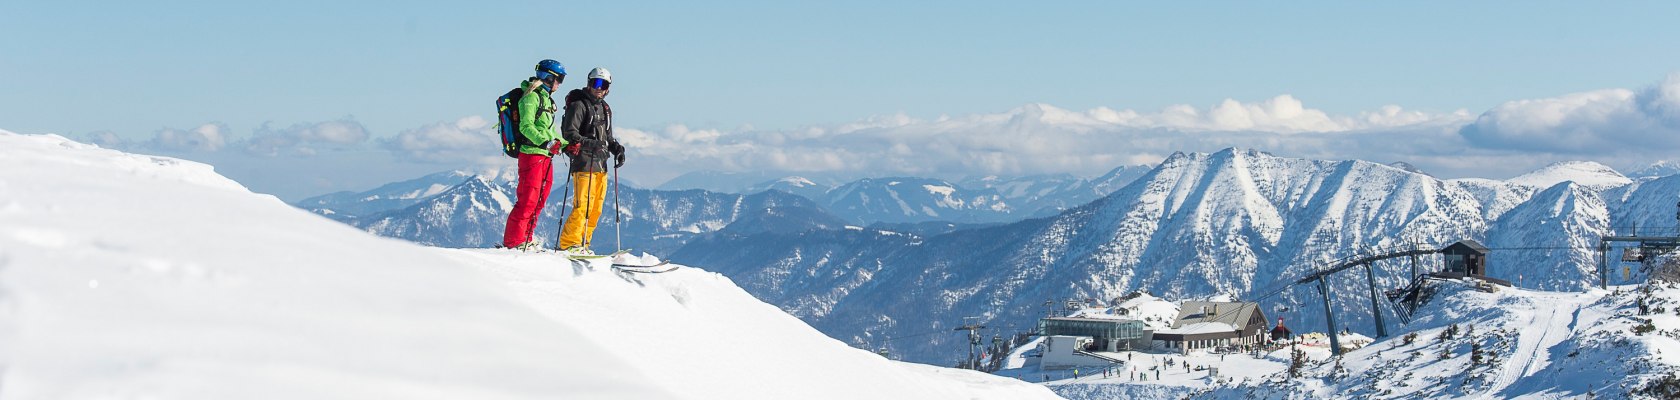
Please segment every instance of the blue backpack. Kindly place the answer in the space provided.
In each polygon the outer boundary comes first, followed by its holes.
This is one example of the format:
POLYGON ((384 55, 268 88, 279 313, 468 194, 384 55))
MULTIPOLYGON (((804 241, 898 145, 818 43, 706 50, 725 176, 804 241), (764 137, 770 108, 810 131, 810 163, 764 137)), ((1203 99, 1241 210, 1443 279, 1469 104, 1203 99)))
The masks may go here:
POLYGON ((519 103, 526 90, 521 87, 516 87, 497 99, 498 130, 500 134, 505 154, 510 157, 517 158, 519 154, 519 145, 537 146, 519 132, 519 103))

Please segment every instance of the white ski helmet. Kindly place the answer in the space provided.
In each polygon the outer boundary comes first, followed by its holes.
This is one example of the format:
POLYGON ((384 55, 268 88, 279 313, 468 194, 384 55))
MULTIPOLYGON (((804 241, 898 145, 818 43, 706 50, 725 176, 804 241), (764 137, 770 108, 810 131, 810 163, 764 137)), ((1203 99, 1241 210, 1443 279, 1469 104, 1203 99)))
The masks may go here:
POLYGON ((589 71, 588 75, 588 79, 592 81, 595 79, 600 79, 608 84, 612 83, 612 79, 610 71, 601 67, 596 67, 589 71))

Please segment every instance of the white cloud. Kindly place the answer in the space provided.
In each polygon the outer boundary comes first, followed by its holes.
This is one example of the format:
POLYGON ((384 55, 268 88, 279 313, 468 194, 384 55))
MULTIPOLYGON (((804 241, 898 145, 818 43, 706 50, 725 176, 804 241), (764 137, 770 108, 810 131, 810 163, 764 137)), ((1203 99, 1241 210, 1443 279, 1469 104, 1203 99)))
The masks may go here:
POLYGON ((505 164, 513 160, 502 153, 500 139, 489 121, 479 116, 469 116, 450 122, 439 122, 404 131, 382 140, 381 145, 393 152, 400 159, 420 162, 433 163, 481 165, 505 164))
MULTIPOLYGON (((1357 159, 1379 162, 1406 161, 1438 176, 1508 178, 1556 161, 1591 160, 1632 171, 1660 159, 1671 159, 1680 142, 1680 74, 1652 87, 1639 90, 1612 89, 1505 103, 1474 118, 1467 112, 1431 113, 1390 106, 1345 115, 1318 110, 1287 94, 1251 103, 1228 99, 1205 107, 1175 105, 1152 111, 1105 108, 1078 111, 1031 103, 1005 112, 917 118, 899 113, 852 122, 784 130, 708 129, 677 124, 652 129, 618 128, 619 139, 630 149, 625 175, 636 181, 657 182, 694 170, 803 172, 858 176, 910 175, 953 178, 963 176, 1068 173, 1093 177, 1117 166, 1157 162, 1177 151, 1212 152, 1228 147, 1255 148, 1283 156, 1336 160, 1357 159)), ((347 120, 298 124, 282 130, 263 128, 248 141, 230 141, 225 125, 207 124, 191 130, 162 129, 150 142, 124 142, 114 135, 90 135, 100 145, 148 147, 193 151, 252 149, 272 154, 310 154, 319 146, 354 149, 367 145, 368 133, 360 124, 347 120)), ((446 168, 508 165, 512 160, 501 154, 491 121, 475 116, 417 127, 375 141, 397 159, 446 168)))
POLYGON ((243 149, 250 153, 271 156, 284 154, 307 156, 316 155, 323 147, 337 149, 356 146, 365 142, 370 135, 367 129, 358 122, 347 117, 339 120, 311 123, 298 123, 284 129, 272 129, 268 122, 257 128, 251 137, 242 143, 243 149))
MULTIPOLYGON (((1287 94, 1253 104, 1228 100, 1207 109, 1175 105, 1153 113, 1103 108, 1082 112, 1033 103, 1004 113, 946 116, 924 121, 901 114, 877 117, 856 122, 783 131, 724 131, 673 125, 656 130, 619 129, 620 138, 631 151, 631 160, 655 160, 655 166, 730 171, 846 172, 867 175, 895 174, 945 176, 980 174, 1100 173, 1122 164, 1153 163, 1176 151, 1213 151, 1230 145, 1286 152, 1292 148, 1310 152, 1320 146, 1390 150, 1414 147, 1419 135, 1432 135, 1432 143, 1456 142, 1455 129, 1470 118, 1463 112, 1439 115, 1407 110, 1392 106, 1354 116, 1338 116, 1307 107, 1287 94)), ((668 177, 688 171, 674 170, 650 175, 668 177)))
POLYGON ((1609 89, 1570 94, 1557 97, 1506 102, 1484 113, 1459 132, 1469 141, 1484 148, 1523 151, 1534 151, 1590 155, 1605 155, 1653 149, 1680 149, 1680 74, 1672 74, 1659 84, 1636 91, 1624 89, 1609 89))
POLYGON ((172 128, 165 128, 156 132, 153 138, 144 145, 150 149, 166 151, 218 151, 227 144, 228 127, 219 123, 207 123, 190 130, 180 130, 172 128))

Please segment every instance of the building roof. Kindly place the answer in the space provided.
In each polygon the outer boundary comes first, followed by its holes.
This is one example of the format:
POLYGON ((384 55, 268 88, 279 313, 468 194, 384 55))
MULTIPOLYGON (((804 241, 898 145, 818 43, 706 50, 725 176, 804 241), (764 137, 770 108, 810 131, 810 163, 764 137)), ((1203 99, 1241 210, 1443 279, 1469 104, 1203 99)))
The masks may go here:
POLYGON ((1234 332, 1238 329, 1231 324, 1222 322, 1199 322, 1157 332, 1157 334, 1178 334, 1185 335, 1211 333, 1234 332))
POLYGON ((1463 247, 1476 252, 1485 254, 1491 250, 1473 239, 1466 239, 1454 243, 1448 246, 1441 251, 1446 252, 1457 247, 1463 247))
POLYGON ((1128 318, 1120 316, 1108 315, 1088 315, 1090 316, 1068 317, 1051 317, 1043 318, 1043 320, 1064 321, 1083 321, 1088 322, 1121 323, 1136 322, 1141 323, 1142 321, 1132 318, 1128 318))
POLYGON ((1179 329, 1188 325, 1206 322, 1220 322, 1237 329, 1242 329, 1247 327, 1249 321, 1253 320, 1256 313, 1260 313, 1263 321, 1263 315, 1258 304, 1254 302, 1211 302, 1185 301, 1181 307, 1177 318, 1172 325, 1172 329, 1179 329), (1209 311, 1204 314, 1203 309, 1209 311))

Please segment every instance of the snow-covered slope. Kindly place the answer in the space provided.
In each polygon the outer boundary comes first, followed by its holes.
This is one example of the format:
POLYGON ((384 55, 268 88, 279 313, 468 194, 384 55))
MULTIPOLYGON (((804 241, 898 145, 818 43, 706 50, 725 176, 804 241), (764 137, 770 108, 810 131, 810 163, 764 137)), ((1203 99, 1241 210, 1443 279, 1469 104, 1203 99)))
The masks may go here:
POLYGON ((998 192, 1021 217, 1038 217, 1051 216, 1110 194, 1148 172, 1153 167, 1141 165, 1119 166, 1096 178, 1084 179, 1068 175, 1043 175, 1008 178, 990 176, 967 180, 960 183, 965 187, 975 189, 990 189, 998 192))
POLYGON ((1616 187, 1630 183, 1630 179, 1606 165, 1590 161, 1565 161, 1551 164, 1543 168, 1506 180, 1509 182, 1521 185, 1543 188, 1550 187, 1566 181, 1572 181, 1584 186, 1600 190, 1616 187))
POLYGON ((827 193, 825 206, 830 212, 842 218, 865 224, 880 222, 894 223, 936 221, 972 222, 993 222, 1019 219, 1012 215, 1017 212, 995 191, 966 189, 944 180, 924 178, 873 178, 859 180, 834 188, 827 193))
POLYGON ((1309 399, 1332 398, 1384 399, 1483 398, 1560 399, 1589 398, 1622 399, 1668 399, 1680 393, 1680 317, 1674 313, 1680 304, 1680 285, 1661 283, 1650 287, 1624 286, 1609 291, 1555 292, 1504 288, 1492 293, 1481 292, 1468 282, 1435 282, 1430 301, 1418 310, 1420 317, 1394 335, 1334 359, 1323 349, 1305 344, 1299 346, 1309 359, 1298 378, 1288 374, 1290 346, 1271 351, 1257 359, 1247 354, 1214 355, 1196 354, 1180 357, 1195 366, 1220 368, 1220 377, 1209 377, 1209 372, 1169 370, 1162 378, 1142 381, 1125 377, 1086 377, 1076 380, 1057 375, 1051 387, 1071 400, 1145 397, 1215 399, 1309 399), (1640 315, 1640 302, 1649 307, 1650 315, 1640 315))
POLYGON ((1631 184, 1605 191, 1602 196, 1608 204, 1613 225, 1619 234, 1661 235, 1680 236, 1680 175, 1670 175, 1659 178, 1642 178, 1631 184))
POLYGON ((1611 234, 1608 209, 1597 191, 1571 181, 1564 181, 1536 194, 1529 200, 1505 213, 1489 227, 1484 244, 1492 248, 1531 249, 1524 251, 1491 251, 1488 260, 1488 274, 1517 283, 1524 287, 1551 290, 1579 290, 1598 285, 1596 248, 1600 237, 1611 234))
POLYGON ((1680 390, 1680 317, 1673 312, 1680 309, 1680 286, 1662 282, 1646 293, 1643 288, 1628 285, 1611 291, 1553 292, 1508 289, 1488 294, 1455 284, 1442 288, 1404 333, 1344 355, 1339 366, 1332 362, 1315 363, 1298 379, 1275 376, 1197 393, 1197 397, 1220 399, 1352 397, 1356 398, 1612 398, 1663 399, 1680 393, 1652 394, 1666 377, 1666 390, 1680 390), (1652 308, 1651 315, 1640 315, 1638 303, 1642 301, 1652 308), (1650 333, 1636 330, 1649 321, 1650 333), (1447 337, 1443 332, 1456 327, 1457 333, 1447 337), (1408 344, 1406 334, 1416 334, 1408 344))
POLYGON ((1455 186, 1472 194, 1481 205, 1483 218, 1487 221, 1495 221, 1506 212, 1526 201, 1543 188, 1517 184, 1505 181, 1477 178, 1464 178, 1447 181, 1455 186))
POLYGON ((108 151, 55 136, 23 136, 0 131, 0 389, 9 398, 404 398, 408 399, 593 398, 1055 398, 1041 387, 969 372, 893 362, 828 338, 772 306, 757 301, 718 274, 692 268, 661 275, 619 276, 603 265, 568 267, 559 256, 508 251, 436 249, 374 236, 248 191, 198 163, 108 151))

